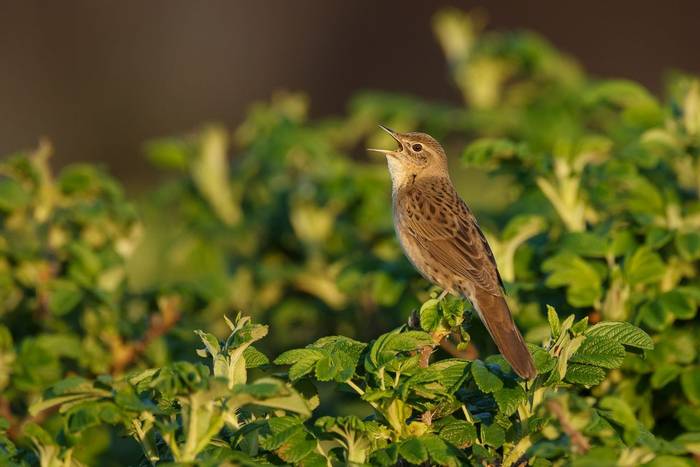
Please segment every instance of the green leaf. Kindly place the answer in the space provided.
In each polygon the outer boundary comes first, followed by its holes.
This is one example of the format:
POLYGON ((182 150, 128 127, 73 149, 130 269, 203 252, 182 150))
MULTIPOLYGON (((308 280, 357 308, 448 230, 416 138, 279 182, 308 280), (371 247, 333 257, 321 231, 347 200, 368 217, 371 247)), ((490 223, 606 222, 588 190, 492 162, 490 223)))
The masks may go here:
POLYGON ((600 367, 583 364, 572 363, 568 365, 565 377, 565 381, 575 384, 579 384, 585 386, 594 386, 600 384, 605 378, 606 374, 604 370, 600 367))
POLYGON ((644 464, 645 467, 695 467, 697 464, 690 460, 690 459, 678 456, 666 455, 657 456, 649 462, 644 464))
POLYGON ((428 460, 428 452, 426 448, 419 438, 410 438, 400 444, 399 453, 404 459, 413 464, 420 464, 428 460))
POLYGON ((66 427, 71 434, 77 434, 87 429, 101 424, 100 411, 100 403, 84 403, 69 411, 66 415, 66 427))
POLYGON ((49 284, 49 295, 48 308, 54 315, 59 316, 65 315, 74 309, 82 300, 83 294, 82 290, 74 283, 70 281, 62 279, 54 279, 49 284))
POLYGON ((674 322, 675 317, 670 310, 662 305, 661 301, 657 299, 646 303, 640 308, 639 315, 640 318, 644 324, 653 330, 658 331, 662 331, 670 326, 674 322))
POLYGON ((495 423, 490 424, 492 425, 481 425, 481 434, 482 442, 487 445, 491 446, 495 448, 502 446, 505 441, 505 432, 503 428, 495 423))
POLYGON ((555 341, 558 338, 561 332, 561 326, 559 318, 555 308, 550 305, 547 305, 547 315, 550 327, 552 337, 555 341))
POLYGON ((421 331, 408 331, 397 334, 392 334, 387 341, 383 350, 388 352, 391 351, 404 352, 417 350, 429 345, 433 345, 433 341, 431 336, 425 332, 421 331))
POLYGON ((269 364, 269 360, 267 356, 255 348, 250 346, 244 350, 243 355, 246 364, 246 368, 250 369, 269 364))
POLYGON ((490 371, 484 363, 479 360, 474 360, 471 365, 471 372, 475 382, 481 391, 488 393, 493 393, 503 388, 503 383, 501 379, 490 371))
POLYGON ((700 258, 700 233, 692 231, 694 232, 677 233, 675 239, 675 244, 676 248, 683 258, 688 261, 694 261, 700 258))
POLYGON ((602 410, 600 412, 604 417, 622 427, 624 431, 623 437, 626 444, 630 445, 635 442, 640 432, 638 423, 632 410, 625 400, 617 397, 609 396, 604 398, 600 401, 599 406, 602 410))
POLYGON ((591 264, 575 254, 568 252, 563 252, 544 261, 541 268, 549 274, 545 282, 548 287, 554 287, 567 286, 567 300, 572 306, 581 307, 594 305, 600 298, 602 294, 601 278, 597 271, 591 264))
POLYGON ((665 266, 660 256, 645 246, 641 246, 625 262, 624 269, 625 275, 628 283, 633 286, 641 284, 649 284, 657 282, 661 280, 665 272, 665 266))
POLYGON ((650 380, 653 389, 659 389, 663 387, 677 378, 680 374, 682 370, 680 366, 673 364, 663 364, 663 365, 655 369, 650 380))
POLYGON ((462 159, 466 164, 478 166, 495 167, 498 159, 507 159, 516 157, 520 154, 527 154, 527 149, 525 145, 516 143, 507 139, 487 138, 480 138, 469 144, 465 149, 462 155, 462 159))
POLYGON ((586 257, 597 257, 601 258, 605 257, 608 251, 608 243, 606 238, 591 232, 572 232, 566 234, 562 240, 562 248, 570 251, 573 253, 586 257))
POLYGON ((420 324, 422 329, 427 332, 433 332, 439 325, 441 320, 438 308, 438 301, 435 299, 430 299, 421 305, 420 314, 420 324))
POLYGON ((543 374, 548 372, 552 370, 556 365, 557 361, 551 354, 540 347, 531 344, 527 344, 529 350, 533 357, 534 362, 537 370, 539 374, 543 374))
POLYGON ((645 350, 651 350, 655 347, 653 341, 649 335, 635 326, 627 322, 623 322, 603 321, 593 326, 586 331, 586 336, 599 336, 608 338, 625 346, 637 348, 645 350))
POLYGON ((31 200, 30 196, 18 182, 12 179, 6 178, 0 178, 0 211, 10 212, 16 209, 22 208, 28 205, 31 200))
POLYGON ((321 350, 305 348, 307 349, 295 349, 285 352, 276 358, 273 363, 280 365, 291 364, 291 366, 288 373, 290 380, 295 381, 305 376, 314 370, 318 361, 326 355, 321 350))
POLYGON ((376 450, 372 455, 371 459, 373 465, 387 466, 388 467, 397 465, 399 454, 399 444, 395 443, 391 443, 387 448, 376 450))
POLYGON ((468 376, 469 370, 470 362, 458 359, 448 359, 436 362, 430 365, 431 368, 439 372, 440 377, 438 381, 443 385, 449 393, 453 393, 459 389, 468 376))
POLYGON ((681 374, 681 386, 685 395, 693 404, 700 405, 700 367, 694 367, 681 374))
POLYGON ((219 340, 213 335, 200 330, 196 330, 195 332, 200 338, 205 347, 212 356, 215 356, 219 354, 221 350, 219 340))
POLYGON ((420 440, 428 453, 431 463, 442 466, 457 467, 461 465, 456 458, 457 452, 454 448, 450 446, 437 436, 433 434, 427 434, 420 437, 420 440))
POLYGON ((587 330, 588 326, 588 316, 586 316, 572 325, 571 329, 572 335, 577 336, 583 333, 587 330))
POLYGON ((618 368, 623 362, 625 355, 625 350, 622 344, 605 336, 589 334, 578 349, 570 359, 570 362, 587 364, 609 369, 618 368))
POLYGON ((511 387, 504 387, 494 393, 494 398, 501 412, 505 415, 509 416, 516 412, 520 404, 526 400, 526 394, 522 387, 518 385, 511 387))
POLYGON ((668 312, 669 312, 679 319, 690 319, 694 318, 697 311, 696 303, 687 295, 678 290, 674 290, 662 294, 659 298, 662 307, 668 312))
POLYGON ((462 420, 458 420, 444 426, 440 431, 439 435, 445 440, 462 449, 470 445, 476 441, 477 436, 476 427, 471 423, 462 420))
POLYGON ((335 358, 333 359, 332 355, 325 355, 316 363, 315 374, 316 378, 320 381, 330 381, 334 379, 338 373, 339 369, 336 364, 335 358))

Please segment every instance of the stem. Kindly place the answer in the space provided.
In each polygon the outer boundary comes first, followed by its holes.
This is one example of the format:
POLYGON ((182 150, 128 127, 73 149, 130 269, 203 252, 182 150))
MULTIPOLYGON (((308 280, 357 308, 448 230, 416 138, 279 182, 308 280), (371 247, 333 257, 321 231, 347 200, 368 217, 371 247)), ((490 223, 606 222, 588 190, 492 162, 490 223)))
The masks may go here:
POLYGON ((361 396, 365 394, 365 391, 354 383, 352 380, 348 380, 346 383, 360 395, 362 395, 361 396))
MULTIPOLYGON (((363 396, 365 393, 365 391, 354 383, 352 380, 347 380, 346 383, 354 390, 360 395, 363 396)), ((378 405, 374 402, 367 401, 374 409, 381 412, 378 405)))
POLYGON ((520 439, 520 441, 509 451, 507 455, 503 457, 502 467, 509 467, 516 463, 525 453, 532 445, 532 440, 529 435, 525 437, 520 439))
POLYGON ((471 423, 473 424, 474 422, 474 420, 472 416, 468 410, 465 404, 461 404, 463 405, 461 407, 466 420, 471 423))
POLYGON ((132 424, 137 434, 138 440, 142 447, 143 451, 150 463, 154 466, 159 459, 157 452, 150 439, 147 438, 147 434, 143 431, 142 427, 138 420, 132 420, 132 424))
POLYGON ((552 399, 547 402, 547 407, 554 415, 558 420, 562 429, 569 437, 572 443, 579 453, 586 453, 590 448, 590 443, 586 437, 573 427, 567 418, 561 405, 557 400, 552 399))

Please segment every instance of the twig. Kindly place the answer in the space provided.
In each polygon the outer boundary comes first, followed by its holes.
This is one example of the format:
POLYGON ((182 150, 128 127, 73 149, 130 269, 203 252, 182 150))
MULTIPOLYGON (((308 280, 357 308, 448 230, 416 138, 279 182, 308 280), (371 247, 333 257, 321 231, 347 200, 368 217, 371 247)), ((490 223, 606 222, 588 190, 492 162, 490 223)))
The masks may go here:
POLYGON ((558 420, 562 429, 569 437, 572 443, 579 453, 586 453, 590 448, 590 444, 586 437, 573 427, 567 418, 561 405, 556 399, 551 399, 547 403, 548 408, 558 420))
POLYGON ((58 410, 58 407, 51 407, 33 416, 27 416, 23 418, 19 418, 12 413, 10 401, 5 398, 0 396, 0 416, 8 420, 9 426, 6 433, 10 440, 15 441, 19 438, 22 433, 23 427, 28 423, 33 422, 40 424, 48 418, 52 414, 58 410))
POLYGON ((160 312, 151 316, 149 326, 145 334, 141 339, 127 343, 124 343, 119 336, 111 335, 107 335, 103 336, 109 346, 114 357, 112 365, 111 373, 116 375, 120 374, 132 363, 143 354, 151 343, 168 332, 180 319, 181 315, 179 308, 180 302, 179 297, 175 296, 161 297, 158 303, 160 312))

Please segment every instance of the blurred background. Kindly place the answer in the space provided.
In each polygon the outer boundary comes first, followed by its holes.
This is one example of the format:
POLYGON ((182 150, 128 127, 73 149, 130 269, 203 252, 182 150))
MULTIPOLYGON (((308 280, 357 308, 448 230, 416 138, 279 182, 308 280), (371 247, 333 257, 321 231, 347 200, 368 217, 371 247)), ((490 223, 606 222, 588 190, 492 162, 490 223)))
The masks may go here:
POLYGON ((152 138, 189 131, 205 121, 219 121, 234 129, 252 102, 266 99, 277 89, 299 90, 310 96, 312 117, 341 113, 349 97, 360 89, 380 89, 439 101, 460 102, 460 95, 448 76, 441 51, 431 32, 430 17, 439 9, 450 5, 464 9, 482 8, 488 19, 489 29, 530 29, 549 39, 553 45, 577 58, 592 75, 634 79, 658 94, 663 82, 662 70, 677 69, 692 73, 700 73, 700 56, 697 52, 697 21, 700 5, 697 1, 647 2, 484 2, 460 1, 405 2, 397 1, 317 1, 273 2, 212 0, 205 3, 163 0, 108 2, 74 1, 52 2, 29 1, 0 3, 0 155, 36 146, 38 134, 50 138, 56 147, 54 165, 77 161, 101 162, 132 188, 146 185, 155 175, 143 156, 142 143, 152 138))

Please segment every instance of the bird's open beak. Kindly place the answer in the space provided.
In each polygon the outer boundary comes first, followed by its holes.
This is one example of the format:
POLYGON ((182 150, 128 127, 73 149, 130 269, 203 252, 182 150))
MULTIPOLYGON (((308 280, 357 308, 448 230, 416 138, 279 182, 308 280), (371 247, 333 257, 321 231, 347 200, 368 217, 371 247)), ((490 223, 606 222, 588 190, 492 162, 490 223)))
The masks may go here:
POLYGON ((368 148, 366 150, 381 153, 387 155, 394 156, 394 157, 398 156, 402 149, 403 149, 403 145, 396 132, 383 125, 379 125, 379 127, 390 135, 391 135, 394 140, 399 144, 398 150, 390 150, 380 149, 368 148))

